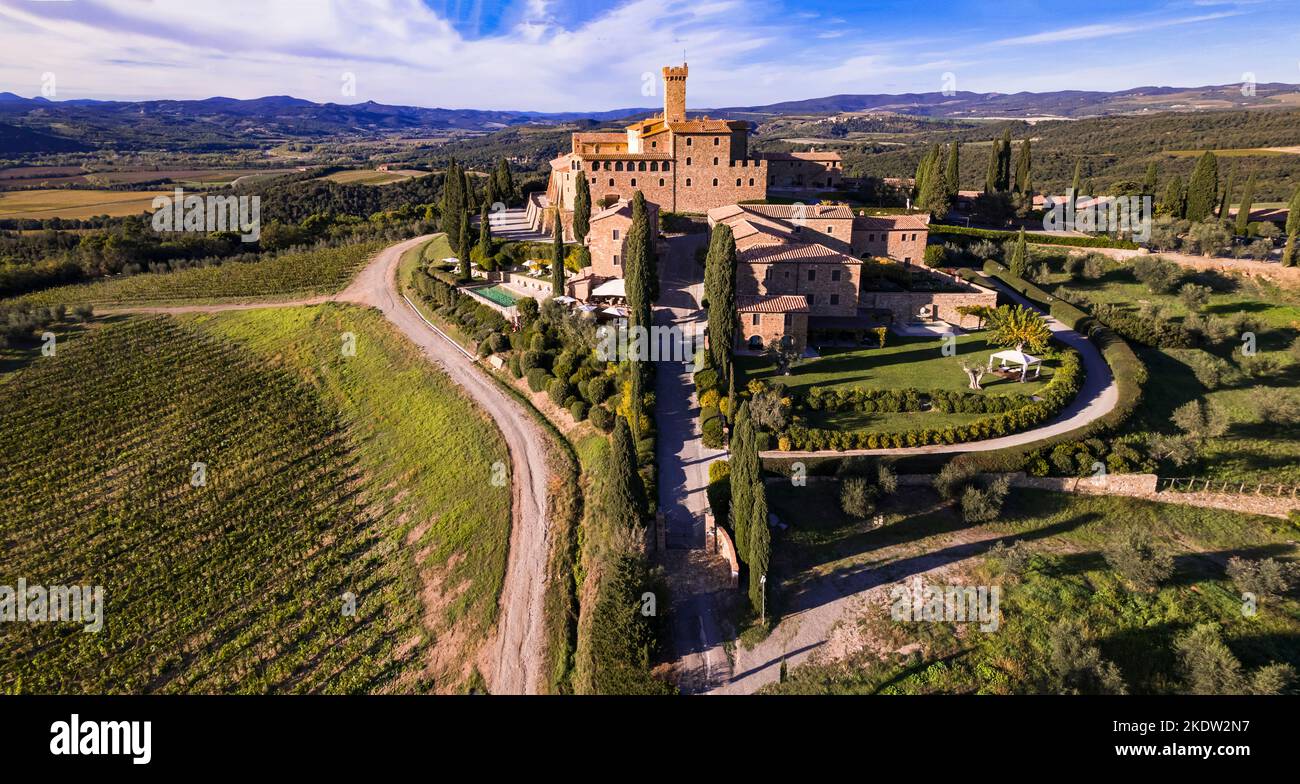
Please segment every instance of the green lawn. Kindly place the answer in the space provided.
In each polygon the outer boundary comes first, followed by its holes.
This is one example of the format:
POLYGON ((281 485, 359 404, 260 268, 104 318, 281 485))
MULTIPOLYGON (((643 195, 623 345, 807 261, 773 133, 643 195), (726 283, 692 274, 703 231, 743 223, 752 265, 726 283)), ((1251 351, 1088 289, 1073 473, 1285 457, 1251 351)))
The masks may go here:
POLYGON ((774 544, 774 570, 785 593, 819 580, 871 585, 873 570, 891 568, 890 586, 912 558, 951 551, 959 560, 938 583, 1000 586, 1001 625, 995 633, 980 633, 961 624, 894 622, 885 604, 856 611, 846 622, 858 628, 866 647, 842 660, 793 668, 786 682, 765 690, 774 693, 897 694, 938 693, 1052 693, 1062 689, 1050 668, 1050 631, 1063 617, 1081 622, 1104 657, 1118 666, 1130 693, 1166 693, 1184 690, 1172 645, 1175 635, 1200 623, 1217 623, 1228 646, 1248 669, 1279 660, 1300 667, 1300 602, 1288 597, 1263 604, 1257 616, 1244 616, 1240 596, 1223 571, 1227 556, 1296 558, 1296 529, 1282 520, 1194 507, 1160 504, 1125 498, 1014 490, 999 520, 985 526, 968 527, 951 507, 936 506, 937 496, 930 490, 905 489, 881 506, 887 523, 877 530, 844 517, 835 502, 836 483, 811 483, 803 489, 780 482, 769 487, 771 507, 790 526, 774 544), (1106 563, 1100 548, 1128 525, 1146 529, 1175 557, 1175 574, 1151 594, 1128 586, 1106 563), (1020 576, 1005 573, 982 546, 971 548, 955 544, 954 535, 966 541, 998 536, 1022 539, 1033 553, 1029 569, 1020 576))
MULTIPOLYGON (((984 332, 957 336, 955 356, 943 356, 943 339, 904 338, 889 334, 885 348, 828 348, 820 358, 801 361, 793 366, 789 376, 777 377, 775 365, 765 357, 740 356, 735 360, 747 379, 781 380, 792 392, 805 393, 814 386, 892 389, 915 388, 922 390, 940 389, 958 391, 968 389, 968 382, 960 367, 961 362, 987 364, 989 355, 1000 348, 989 344, 984 332)), ((1050 361, 1045 364, 1040 380, 1023 383, 986 376, 984 386, 987 394, 1033 394, 1052 377, 1050 361)))

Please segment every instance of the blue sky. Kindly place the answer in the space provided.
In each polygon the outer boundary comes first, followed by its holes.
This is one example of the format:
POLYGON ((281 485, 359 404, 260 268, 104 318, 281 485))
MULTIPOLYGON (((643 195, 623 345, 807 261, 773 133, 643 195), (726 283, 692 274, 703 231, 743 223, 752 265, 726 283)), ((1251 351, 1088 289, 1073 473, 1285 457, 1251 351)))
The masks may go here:
POLYGON ((365 101, 451 107, 575 111, 656 105, 658 67, 686 58, 692 67, 687 99, 692 108, 769 103, 841 93, 940 91, 948 74, 960 91, 1113 90, 1152 84, 1185 86, 1237 83, 1249 72, 1259 81, 1300 82, 1300 4, 1293 0, 1094 0, 1042 3, 1023 0, 883 0, 879 2, 764 0, 137 0, 77 0, 73 2, 0 1, 0 89, 33 96, 52 84, 55 99, 251 97, 278 94, 345 103, 365 101))

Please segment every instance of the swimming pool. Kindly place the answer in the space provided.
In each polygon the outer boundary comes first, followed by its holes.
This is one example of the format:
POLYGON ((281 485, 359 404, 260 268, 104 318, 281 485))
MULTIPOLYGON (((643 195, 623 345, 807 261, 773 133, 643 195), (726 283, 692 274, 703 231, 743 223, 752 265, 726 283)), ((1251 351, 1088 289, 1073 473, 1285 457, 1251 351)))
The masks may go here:
POLYGON ((470 292, 482 298, 504 307, 512 307, 520 297, 512 292, 497 285, 480 288, 469 289, 470 292))

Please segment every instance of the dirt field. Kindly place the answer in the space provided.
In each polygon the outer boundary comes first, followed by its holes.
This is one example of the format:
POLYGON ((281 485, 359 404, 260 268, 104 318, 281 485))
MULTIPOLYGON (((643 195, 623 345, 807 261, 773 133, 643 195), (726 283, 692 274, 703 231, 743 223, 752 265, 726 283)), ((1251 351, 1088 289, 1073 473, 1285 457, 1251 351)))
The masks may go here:
POLYGON ((163 190, 135 191, 74 190, 25 190, 0 193, 0 218, 86 218, 102 215, 116 217, 137 214, 150 210, 154 197, 171 193, 163 190))

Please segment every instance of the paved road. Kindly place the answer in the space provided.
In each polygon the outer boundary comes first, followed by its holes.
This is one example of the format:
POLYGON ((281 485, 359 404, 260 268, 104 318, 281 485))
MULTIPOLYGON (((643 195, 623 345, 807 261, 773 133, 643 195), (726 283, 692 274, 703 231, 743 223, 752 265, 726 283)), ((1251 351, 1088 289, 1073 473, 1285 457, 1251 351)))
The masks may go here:
POLYGON ((505 393, 451 341, 434 330, 398 293, 396 273, 402 253, 434 235, 408 240, 380 251, 344 291, 333 297, 316 297, 270 303, 239 303, 169 307, 118 308, 114 312, 162 313, 175 314, 311 305, 337 301, 375 307, 431 361, 436 364, 492 418, 505 437, 511 457, 513 482, 512 529, 497 628, 479 662, 492 694, 537 694, 543 678, 545 639, 544 597, 549 545, 547 513, 548 441, 533 419, 514 398, 505 393))
MULTIPOLYGON (((657 365, 656 404, 659 509, 665 517, 669 550, 658 555, 667 567, 673 595, 672 657, 679 687, 686 693, 700 693, 729 680, 732 669, 725 649, 722 616, 726 598, 731 593, 727 585, 729 570, 707 551, 704 522, 707 505, 708 464, 728 453, 702 445, 699 415, 692 374, 683 363, 662 362, 657 365)), ((694 260, 695 248, 707 240, 707 234, 670 238, 660 265, 660 298, 654 314, 657 326, 677 325, 688 336, 704 328, 705 315, 698 305, 702 292, 702 272, 694 260)))
MULTIPOLYGON (((1108 414, 1119 403, 1119 390, 1111 371, 1100 351, 1085 337, 1048 315, 1042 314, 1054 337, 1079 352, 1085 369, 1085 380, 1076 398, 1048 423, 1033 429, 1003 437, 950 445, 931 445, 909 448, 845 450, 835 455, 882 455, 899 456, 989 451, 1009 447, 1026 445, 1080 428, 1108 414)), ((827 452, 783 451, 762 452, 764 458, 797 458, 831 454, 827 452)), ((1042 311, 1020 295, 997 281, 991 280, 1002 295, 1041 313, 1042 311)))

